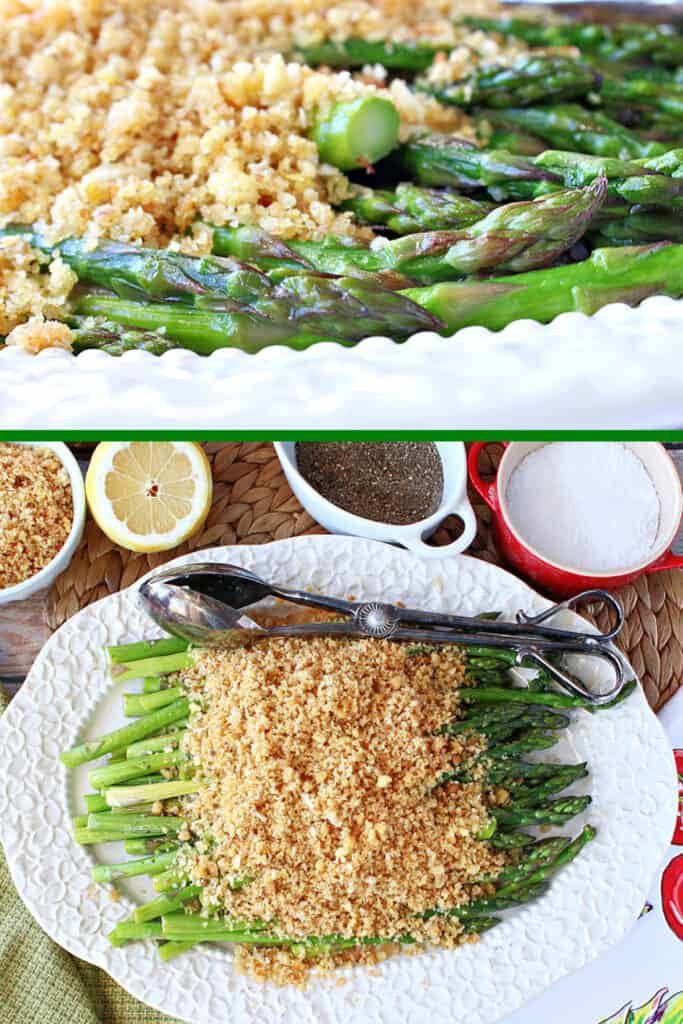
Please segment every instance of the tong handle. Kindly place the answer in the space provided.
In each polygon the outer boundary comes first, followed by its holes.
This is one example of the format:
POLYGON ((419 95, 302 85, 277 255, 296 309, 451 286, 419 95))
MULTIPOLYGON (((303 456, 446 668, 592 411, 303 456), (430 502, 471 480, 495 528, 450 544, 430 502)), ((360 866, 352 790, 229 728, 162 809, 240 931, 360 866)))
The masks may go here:
POLYGON ((614 625, 608 632, 584 635, 590 641, 609 641, 618 635, 624 625, 624 612, 619 602, 607 591, 600 589, 588 589, 552 606, 546 610, 536 615, 530 615, 521 610, 517 612, 516 619, 518 624, 538 625, 543 623, 560 611, 565 610, 575 611, 577 607, 589 601, 596 602, 606 605, 614 612, 616 620, 614 625))
MULTIPOLYGON (((614 685, 607 692, 597 693, 589 690, 579 682, 547 659, 538 648, 530 645, 517 648, 516 661, 519 666, 526 660, 531 661, 543 669, 565 690, 573 696, 579 697, 596 706, 605 704, 615 699, 621 691, 625 681, 623 664, 617 653, 607 648, 601 647, 592 652, 588 653, 578 644, 576 652, 591 657, 599 658, 607 662, 614 671, 614 685)), ((563 653, 572 653, 570 649, 563 653)))

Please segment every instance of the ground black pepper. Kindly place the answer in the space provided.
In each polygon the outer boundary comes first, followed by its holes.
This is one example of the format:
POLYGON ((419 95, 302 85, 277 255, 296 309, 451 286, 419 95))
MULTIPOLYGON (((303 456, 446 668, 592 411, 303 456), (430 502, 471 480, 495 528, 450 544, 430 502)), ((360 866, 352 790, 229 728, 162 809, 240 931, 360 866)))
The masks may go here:
POLYGON ((345 510, 367 519, 399 525, 416 523, 438 510, 443 494, 443 475, 441 461, 435 444, 414 442, 298 442, 295 450, 297 467, 306 481, 325 498, 345 510))

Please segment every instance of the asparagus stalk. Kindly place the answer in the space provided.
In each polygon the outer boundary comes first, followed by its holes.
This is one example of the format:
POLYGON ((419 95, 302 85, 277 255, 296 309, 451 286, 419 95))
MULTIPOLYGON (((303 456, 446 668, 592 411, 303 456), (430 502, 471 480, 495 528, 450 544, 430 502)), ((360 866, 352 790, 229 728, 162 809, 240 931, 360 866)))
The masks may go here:
MULTIPOLYGON (((645 246, 596 249, 588 259, 579 263, 510 276, 477 281, 440 283, 430 287, 408 289, 405 294, 426 307, 447 325, 449 333, 475 323, 496 331, 517 319, 528 318, 547 323, 562 312, 576 311, 591 314, 610 302, 623 302, 634 306, 650 295, 661 294, 677 297, 683 296, 683 246, 660 243, 645 246)), ((552 706, 579 706, 548 702, 552 706)))
POLYGON ((163 962, 168 962, 177 956, 186 952, 200 943, 193 941, 165 941, 159 947, 159 956, 163 962))
POLYGON ((603 76, 599 92, 600 100, 607 105, 624 105, 629 109, 636 107, 652 108, 679 119, 683 116, 683 87, 675 83, 662 84, 645 78, 637 79, 629 79, 603 76))
POLYGON ((396 234, 402 235, 425 231, 467 228, 484 217, 494 206, 490 203, 473 199, 450 190, 439 190, 420 187, 410 183, 401 183, 393 190, 360 188, 354 196, 342 202, 339 208, 353 213, 356 219, 366 224, 385 227, 396 234))
POLYGON ((177 850, 177 842, 174 840, 154 838, 138 837, 133 837, 125 840, 124 845, 126 853, 134 856, 165 852, 173 850, 177 850))
MULTIPOLYGON (((192 655, 186 651, 177 653, 159 656, 155 658, 143 659, 139 661, 122 662, 112 667, 112 676, 118 683, 138 678, 143 678, 151 674, 167 674, 180 671, 192 665, 192 655)), ((122 300, 112 300, 112 302, 122 302, 122 300)))
POLYGON ((400 118, 397 109, 390 100, 372 95, 359 97, 350 101, 336 103, 330 111, 316 117, 311 134, 322 160, 344 171, 362 168, 368 168, 396 148, 399 136, 400 118))
POLYGON ((184 692, 183 687, 175 686, 149 693, 123 695, 124 713, 125 717, 143 716, 172 703, 183 696, 184 692))
POLYGON ((518 57, 511 65, 482 65, 465 78, 451 83, 437 83, 425 78, 418 81, 418 88, 436 97, 440 102, 469 109, 475 106, 487 106, 495 108, 524 107, 537 102, 582 97, 598 87, 600 78, 595 69, 571 57, 536 55, 518 57))
POLYGON ((163 678, 158 675, 151 675, 143 678, 143 693, 154 693, 163 689, 163 678))
POLYGON ((255 300, 247 313, 224 312, 219 308, 184 308, 167 304, 140 304, 103 296, 86 296, 77 301, 77 312, 86 315, 104 316, 126 326, 157 330, 163 328, 168 338, 201 354, 206 354, 223 347, 235 346, 252 352, 270 344, 285 343, 291 347, 305 347, 324 338, 350 343, 372 333, 387 334, 398 341, 419 330, 432 329, 439 323, 423 309, 398 294, 383 287, 378 281, 344 277, 334 280, 307 274, 295 274, 272 288, 268 297, 255 300))
POLYGON ((188 755, 178 750, 166 750, 142 757, 127 759, 123 761, 105 765, 99 768, 91 769, 88 774, 89 783, 94 789, 101 790, 118 785, 141 776, 188 762, 188 755))
POLYGON ((128 746, 126 754, 128 759, 132 759, 163 751, 177 747, 180 743, 186 734, 186 730, 182 729, 175 732, 168 733, 141 740, 128 746))
POLYGON ((72 326, 72 351, 76 354, 89 350, 98 350, 113 356, 121 356, 130 351, 144 351, 154 355, 162 355, 176 347, 172 342, 154 331, 126 330, 119 325, 105 321, 99 322, 90 319, 86 325, 77 319, 72 326))
POLYGON ((437 53, 444 49, 435 44, 416 42, 393 43, 384 41, 373 41, 352 37, 339 42, 325 39, 296 46, 295 52, 309 65, 348 68, 360 68, 366 65, 379 64, 389 69, 413 73, 422 71, 429 67, 437 53))
POLYGON ((180 817, 168 816, 125 814, 108 812, 88 815, 88 829, 94 833, 101 829, 105 833, 117 833, 121 839, 145 836, 174 835, 186 826, 186 822, 180 817))
MULTIPOLYGON (((155 640, 141 641, 125 644, 110 646, 106 648, 111 665, 119 665, 181 653, 188 650, 188 642, 175 637, 165 637, 155 640)), ((153 674, 146 671, 145 676, 153 674)))
POLYGON ((443 134, 433 133, 413 139, 402 146, 399 155, 402 167, 421 184, 432 186, 447 186, 467 188, 487 187, 513 181, 534 182, 544 182, 561 187, 562 182, 559 176, 542 168, 529 158, 503 150, 479 149, 467 143, 443 134))
POLYGON ((189 710, 189 701, 183 698, 167 706, 100 738, 80 744, 68 751, 63 752, 60 756, 62 761, 67 767, 71 768, 99 758, 121 747, 154 734, 176 722, 187 717, 189 710))
POLYGON ((534 825, 562 825, 585 810, 592 800, 589 795, 581 796, 560 798, 537 807, 519 806, 513 803, 504 807, 493 807, 490 812, 502 829, 510 827, 515 828, 534 825))
MULTIPOLYGON (((452 279, 455 275, 481 272, 495 267, 513 270, 530 269, 553 261, 580 237, 603 203, 606 192, 606 182, 598 177, 587 189, 564 190, 529 202, 513 203, 493 210, 481 219, 462 231, 436 231, 406 235, 388 242, 377 248, 348 247, 333 240, 328 243, 293 243, 297 254, 304 256, 320 271, 331 272, 330 255, 334 251, 334 271, 347 271, 347 262, 357 266, 359 253, 366 271, 394 270, 413 279, 427 282, 452 279)), ((222 229, 219 243, 224 251, 240 252, 252 261, 266 268, 271 263, 278 241, 252 229, 222 229)))
POLYGON ((160 922, 156 922, 138 923, 134 921, 127 920, 121 922, 109 933, 108 938, 110 942, 113 946, 118 947, 129 941, 151 939, 160 939, 162 936, 162 927, 160 922))
POLYGON ((153 803, 196 793, 199 789, 199 784, 192 780, 172 780, 167 782, 157 783, 144 786, 116 786, 104 789, 103 794, 109 808, 124 808, 143 800, 153 803))
POLYGON ((645 58, 659 64, 677 66, 683 63, 683 40, 672 26, 635 23, 623 23, 614 25, 586 24, 569 21, 551 24, 536 20, 513 17, 490 18, 474 16, 463 19, 466 25, 483 30, 522 39, 532 46, 577 46, 583 53, 593 54, 608 62, 637 61, 645 58))
MULTIPOLYGON (((595 110, 590 111, 576 104, 567 103, 548 107, 544 106, 507 108, 503 114, 503 123, 510 124, 539 137, 555 148, 579 151, 583 153, 625 159, 654 156, 664 153, 668 147, 664 142, 645 140, 602 112, 595 110)), ((493 110, 487 117, 495 124, 497 117, 493 110)))
POLYGON ((201 892, 201 886, 191 885, 178 890, 172 894, 165 894, 156 898, 152 901, 137 908, 132 915, 133 920, 137 925, 160 919, 165 915, 181 909, 184 905, 199 896, 201 892))
POLYGON ((135 861, 130 861, 114 864, 97 864, 93 870, 93 880, 99 883, 112 882, 120 878, 136 877, 140 875, 147 875, 152 876, 160 873, 170 867, 176 856, 176 851, 169 851, 154 854, 135 861))

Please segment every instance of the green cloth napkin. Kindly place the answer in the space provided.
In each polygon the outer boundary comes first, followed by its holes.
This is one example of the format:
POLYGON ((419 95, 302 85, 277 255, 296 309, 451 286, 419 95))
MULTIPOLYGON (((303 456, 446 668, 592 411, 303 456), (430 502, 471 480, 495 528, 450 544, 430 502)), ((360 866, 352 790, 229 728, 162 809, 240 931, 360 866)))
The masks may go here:
MULTIPOLYGON (((174 1020, 149 1008, 128 994, 103 971, 72 956, 52 941, 40 928, 23 904, 12 882, 1 845, 0 848, 0 1019, 15 1024, 115 1024, 174 1024, 174 1020)), ((0 685, 0 715, 5 709, 9 699, 0 685)))

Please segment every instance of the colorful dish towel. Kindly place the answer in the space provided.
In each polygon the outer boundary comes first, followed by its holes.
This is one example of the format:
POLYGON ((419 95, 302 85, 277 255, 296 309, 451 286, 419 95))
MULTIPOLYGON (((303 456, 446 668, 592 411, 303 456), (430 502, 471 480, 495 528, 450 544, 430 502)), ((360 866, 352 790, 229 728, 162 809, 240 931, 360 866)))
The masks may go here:
MULTIPOLYGON (((0 845, 0 1019, 17 1024, 175 1024, 172 1019, 147 1007, 128 994, 104 972, 73 957, 52 941, 40 928, 24 906, 15 889, 0 845)), ((0 685, 0 714, 7 705, 7 697, 0 685)))

